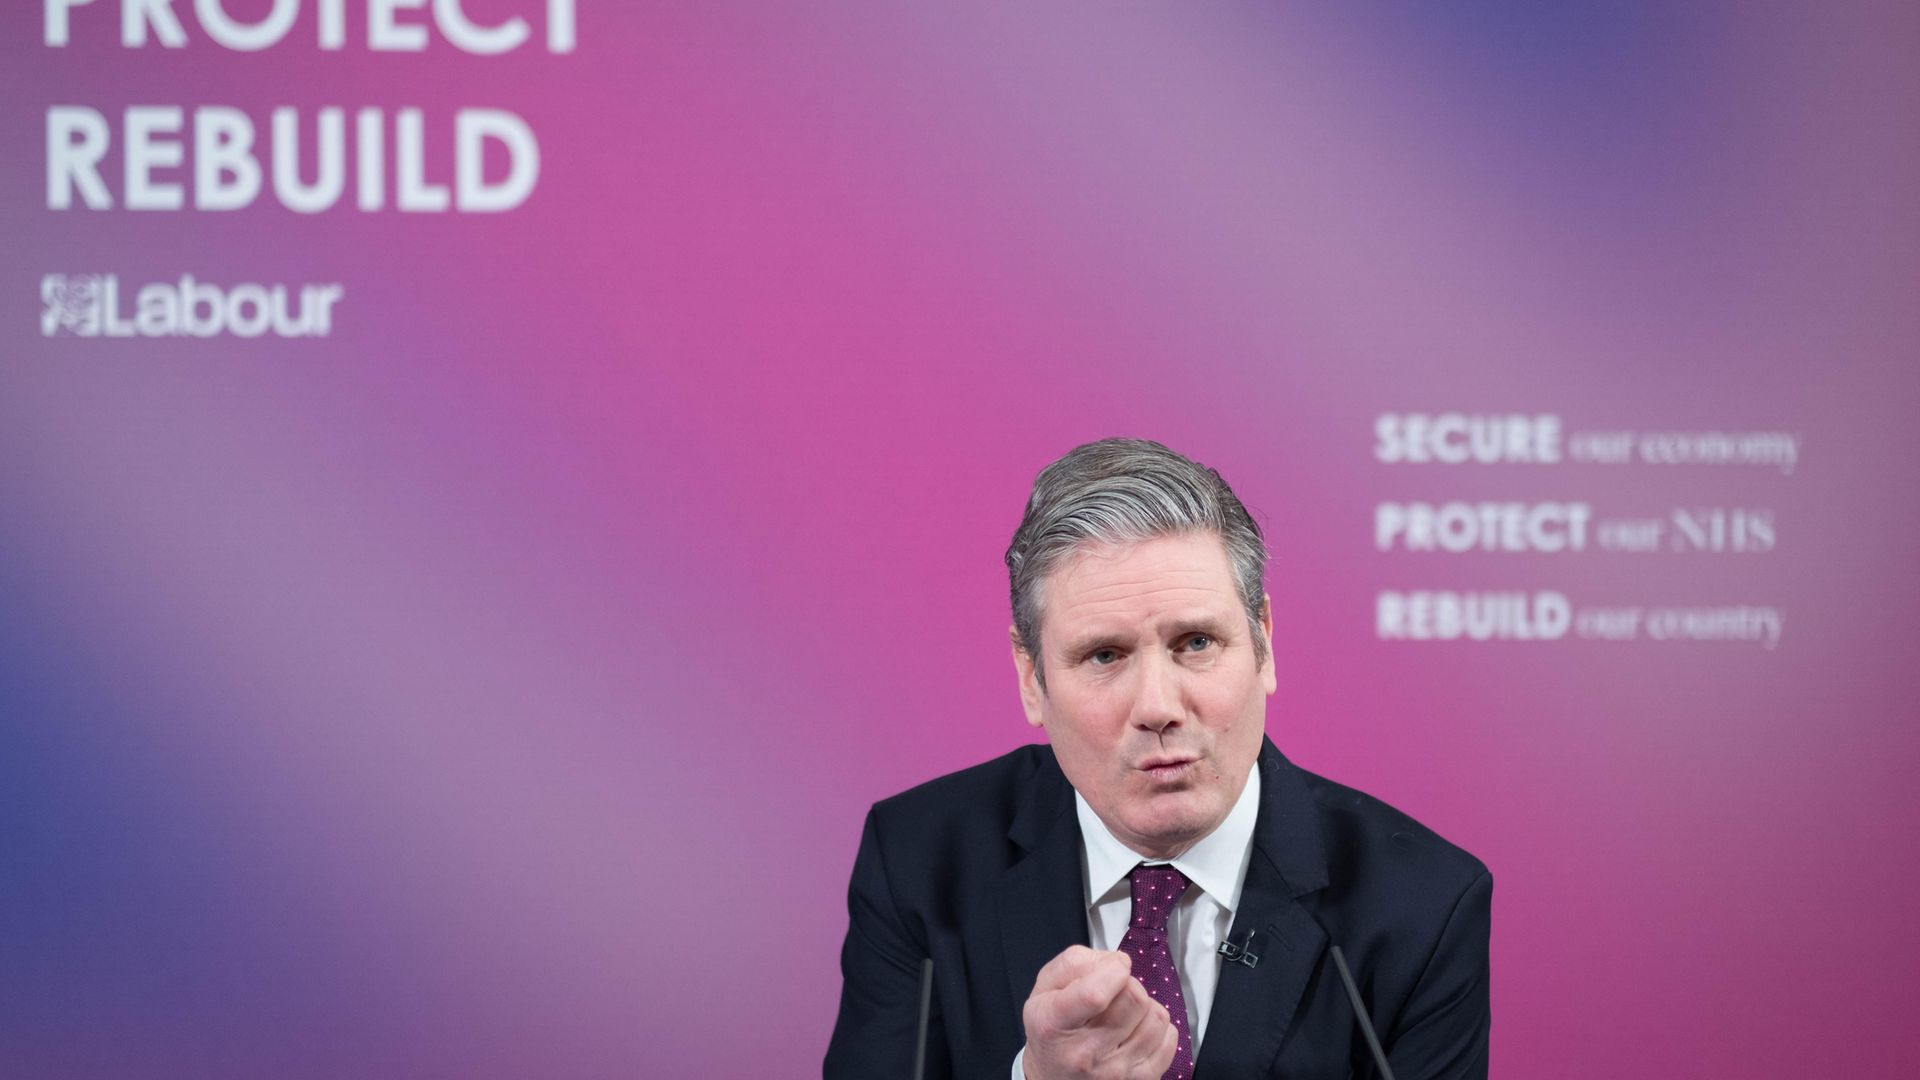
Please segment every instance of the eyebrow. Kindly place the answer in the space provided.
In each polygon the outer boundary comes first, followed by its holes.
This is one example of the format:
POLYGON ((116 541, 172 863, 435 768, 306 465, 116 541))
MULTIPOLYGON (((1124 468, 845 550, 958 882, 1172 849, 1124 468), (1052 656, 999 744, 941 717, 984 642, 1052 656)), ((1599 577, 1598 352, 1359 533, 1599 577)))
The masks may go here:
MULTIPOLYGON (((1175 639, 1182 638, 1195 634, 1204 634, 1222 640, 1232 640, 1231 623, 1224 624, 1214 616, 1189 616, 1170 623, 1170 636, 1175 639)), ((1096 632, 1071 640, 1064 646, 1062 655, 1072 658, 1085 655, 1099 649, 1131 642, 1130 634, 1124 633, 1096 632)))

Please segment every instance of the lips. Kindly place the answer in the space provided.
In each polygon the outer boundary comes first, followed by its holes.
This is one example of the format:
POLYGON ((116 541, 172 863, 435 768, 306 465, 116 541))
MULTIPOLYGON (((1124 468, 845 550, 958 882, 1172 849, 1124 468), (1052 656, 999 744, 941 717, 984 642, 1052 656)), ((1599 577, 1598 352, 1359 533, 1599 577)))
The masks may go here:
POLYGON ((1169 783, 1176 782, 1186 775, 1196 758, 1168 756, 1163 755, 1146 759, 1137 766, 1150 780, 1160 783, 1169 783))

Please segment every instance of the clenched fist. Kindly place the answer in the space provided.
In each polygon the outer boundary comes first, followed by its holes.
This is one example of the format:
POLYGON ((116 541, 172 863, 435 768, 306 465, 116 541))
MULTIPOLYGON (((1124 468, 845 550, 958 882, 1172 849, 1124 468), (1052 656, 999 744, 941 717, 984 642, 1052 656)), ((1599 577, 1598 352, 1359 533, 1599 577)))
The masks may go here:
POLYGON ((1178 1033, 1165 1008, 1151 999, 1144 987, 1131 974, 1131 960, 1125 953, 1098 951, 1076 944, 1055 957, 1040 972, 1022 1011, 1027 1043, 1022 1067, 1027 1080, 1158 1080, 1171 1063, 1178 1045, 1178 1033))

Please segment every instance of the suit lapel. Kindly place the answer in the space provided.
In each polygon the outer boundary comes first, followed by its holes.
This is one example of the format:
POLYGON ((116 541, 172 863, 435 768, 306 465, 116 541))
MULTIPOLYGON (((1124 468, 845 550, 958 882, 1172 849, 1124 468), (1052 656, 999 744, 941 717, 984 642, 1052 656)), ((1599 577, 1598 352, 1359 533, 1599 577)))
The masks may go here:
POLYGON ((1073 807, 1072 789, 1051 759, 1035 777, 1030 793, 1015 818, 1008 836, 1026 855, 1003 874, 996 887, 996 902, 1009 987, 1015 1003, 1025 1002, 1042 967, 1070 945, 1088 943, 1080 833, 1073 807))
POLYGON ((1251 859, 1228 940, 1238 944, 1252 931, 1252 951, 1259 957, 1255 967, 1224 961, 1195 1073, 1196 1079, 1267 1075, 1327 946, 1327 934, 1298 899, 1327 886, 1327 869, 1313 801, 1297 772, 1268 740, 1260 756, 1262 788, 1251 859))

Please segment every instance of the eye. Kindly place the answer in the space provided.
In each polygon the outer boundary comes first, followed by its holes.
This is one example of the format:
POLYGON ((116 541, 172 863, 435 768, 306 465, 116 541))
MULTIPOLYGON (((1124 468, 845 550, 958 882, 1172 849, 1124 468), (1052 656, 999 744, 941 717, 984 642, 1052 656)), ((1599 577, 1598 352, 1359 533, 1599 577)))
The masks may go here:
POLYGON ((1100 648, 1088 654, 1088 660, 1098 666, 1107 666, 1117 661, 1119 657, 1117 650, 1110 648, 1100 648))
POLYGON ((1211 648, 1216 642, 1207 634, 1195 634, 1186 639, 1183 643, 1183 647, 1189 652, 1199 652, 1211 648))

